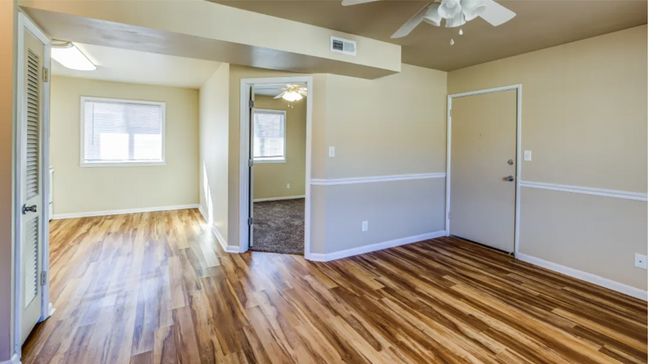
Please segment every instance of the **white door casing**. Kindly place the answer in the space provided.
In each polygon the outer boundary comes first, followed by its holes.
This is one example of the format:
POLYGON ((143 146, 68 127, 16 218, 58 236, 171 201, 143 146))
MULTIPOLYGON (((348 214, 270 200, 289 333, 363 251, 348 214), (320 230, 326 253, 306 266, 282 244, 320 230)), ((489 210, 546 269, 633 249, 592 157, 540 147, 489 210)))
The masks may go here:
POLYGON ((517 90, 512 89, 464 96, 454 99, 451 117, 450 209, 449 228, 450 234, 483 244, 510 253, 515 251, 516 200, 517 153, 517 90))

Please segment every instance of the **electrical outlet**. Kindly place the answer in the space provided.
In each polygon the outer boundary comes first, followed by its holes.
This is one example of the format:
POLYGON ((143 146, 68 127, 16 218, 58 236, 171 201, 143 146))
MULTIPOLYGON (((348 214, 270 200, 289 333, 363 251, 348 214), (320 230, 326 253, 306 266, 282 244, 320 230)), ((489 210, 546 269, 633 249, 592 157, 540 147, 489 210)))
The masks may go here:
POLYGON ((368 221, 363 221, 362 224, 362 230, 363 232, 368 231, 368 221))
POLYGON ((290 183, 287 183, 286 185, 286 189, 290 189, 290 183))
POLYGON ((647 255, 643 255, 641 254, 635 253, 635 267, 645 269, 647 270, 648 268, 648 264, 647 255))
POLYGON ((330 146, 329 149, 329 157, 335 157, 335 148, 334 146, 330 146))
POLYGON ((524 153, 524 161, 532 161, 532 151, 528 150, 525 150, 524 153))

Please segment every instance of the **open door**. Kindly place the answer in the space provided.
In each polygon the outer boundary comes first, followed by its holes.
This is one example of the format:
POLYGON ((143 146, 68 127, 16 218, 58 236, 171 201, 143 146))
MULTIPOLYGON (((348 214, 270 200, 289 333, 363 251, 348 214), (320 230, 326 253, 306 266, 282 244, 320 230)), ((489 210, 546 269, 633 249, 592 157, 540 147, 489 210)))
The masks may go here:
POLYGON ((254 221, 254 185, 253 187, 254 179, 254 128, 254 115, 253 115, 255 99, 255 93, 254 86, 251 85, 249 95, 249 146, 248 165, 249 171, 248 175, 249 179, 249 189, 248 193, 249 199, 248 227, 249 235, 248 248, 252 247, 254 242, 253 235, 254 231, 253 227, 254 221))
POLYGON ((37 323, 46 316, 44 312, 49 300, 47 293, 47 248, 48 220, 46 188, 48 178, 45 172, 49 168, 47 154, 47 138, 48 123, 47 112, 49 94, 47 90, 49 79, 49 39, 33 24, 24 15, 20 13, 19 41, 18 90, 16 177, 17 185, 16 238, 20 248, 17 250, 16 301, 17 320, 21 345, 37 323))

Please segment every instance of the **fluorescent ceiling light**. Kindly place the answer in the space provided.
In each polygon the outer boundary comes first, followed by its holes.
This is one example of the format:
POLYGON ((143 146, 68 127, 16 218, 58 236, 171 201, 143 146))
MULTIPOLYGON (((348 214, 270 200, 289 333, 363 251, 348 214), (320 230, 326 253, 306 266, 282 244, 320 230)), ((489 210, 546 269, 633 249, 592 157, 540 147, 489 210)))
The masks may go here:
POLYGON ((91 71, 96 70, 96 66, 75 46, 70 41, 57 44, 52 44, 51 54, 52 58, 65 67, 70 69, 84 71, 91 71))

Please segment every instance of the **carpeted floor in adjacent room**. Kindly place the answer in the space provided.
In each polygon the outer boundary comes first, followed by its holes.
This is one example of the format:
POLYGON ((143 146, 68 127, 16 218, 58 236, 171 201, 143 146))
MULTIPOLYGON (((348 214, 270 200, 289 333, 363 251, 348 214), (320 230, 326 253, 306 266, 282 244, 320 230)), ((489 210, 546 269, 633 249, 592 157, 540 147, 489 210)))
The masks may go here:
POLYGON ((254 203, 254 208, 253 243, 250 250, 288 254, 304 255, 304 199, 257 202, 254 203))

